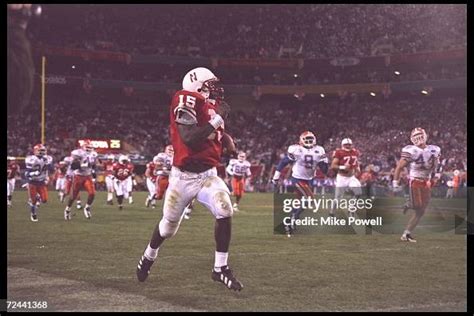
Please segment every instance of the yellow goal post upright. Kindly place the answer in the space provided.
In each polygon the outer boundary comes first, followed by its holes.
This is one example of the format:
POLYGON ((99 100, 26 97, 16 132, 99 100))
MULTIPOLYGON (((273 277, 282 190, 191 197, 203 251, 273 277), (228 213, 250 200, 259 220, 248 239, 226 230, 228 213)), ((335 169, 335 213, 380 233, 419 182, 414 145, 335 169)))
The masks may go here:
POLYGON ((45 90, 46 80, 45 75, 46 61, 46 57, 42 55, 42 61, 41 86, 41 143, 45 145, 45 90))

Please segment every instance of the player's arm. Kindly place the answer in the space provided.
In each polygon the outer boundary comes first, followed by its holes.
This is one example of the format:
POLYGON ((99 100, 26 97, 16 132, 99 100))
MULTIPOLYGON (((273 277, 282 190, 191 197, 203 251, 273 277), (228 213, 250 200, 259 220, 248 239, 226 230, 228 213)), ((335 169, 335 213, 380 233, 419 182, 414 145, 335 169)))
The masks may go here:
POLYGON ((195 113, 190 108, 182 107, 176 109, 176 120, 180 137, 187 146, 193 149, 197 149, 198 146, 208 139, 208 138, 213 132, 224 124, 224 118, 226 118, 229 112, 228 106, 220 106, 216 109, 218 113, 212 116, 208 123, 203 126, 197 126, 197 119, 195 113))
POLYGON ((38 176, 40 174, 39 165, 35 164, 34 163, 32 160, 28 159, 26 159, 25 164, 26 169, 25 170, 25 176, 29 179, 34 176, 38 176))
POLYGON ((328 158, 327 157, 324 151, 320 158, 319 162, 317 164, 318 168, 322 171, 324 175, 327 175, 329 168, 328 158))
POLYGON ((250 166, 249 166, 246 171, 246 176, 249 177, 253 174, 252 173, 250 169, 250 166))
POLYGON ((233 170, 232 172, 233 167, 233 163, 231 162, 229 162, 228 166, 226 168, 226 172, 229 176, 233 176, 233 170))
POLYGON ((151 169, 149 165, 148 165, 145 172, 145 177, 150 178, 151 178, 152 174, 151 176, 151 169))
POLYGON ((276 183, 280 179, 281 173, 281 172, 287 165, 296 161, 296 158, 293 153, 288 152, 287 155, 285 155, 276 167, 276 169, 273 177, 272 182, 276 183))
POLYGON ((406 159, 402 157, 398 162, 396 167, 394 171, 393 181, 392 182, 394 187, 398 187, 399 185, 401 171, 408 165, 409 161, 406 159))
POLYGON ((331 169, 335 170, 339 170, 339 159, 338 157, 334 157, 332 160, 331 165, 331 169))
POLYGON ((71 161, 71 165, 70 165, 72 170, 80 169, 81 167, 81 157, 73 154, 74 155, 71 155, 72 160, 71 161))

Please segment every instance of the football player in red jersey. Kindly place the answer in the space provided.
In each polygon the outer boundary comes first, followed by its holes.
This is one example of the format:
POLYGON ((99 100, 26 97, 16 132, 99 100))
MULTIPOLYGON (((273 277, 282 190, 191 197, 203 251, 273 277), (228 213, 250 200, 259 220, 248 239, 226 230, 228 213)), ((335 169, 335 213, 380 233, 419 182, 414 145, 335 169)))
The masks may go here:
POLYGON ((149 192, 145 203, 147 208, 151 205, 152 205, 152 209, 156 207, 156 183, 157 179, 156 166, 157 165, 159 164, 159 160, 158 156, 155 156, 152 161, 147 164, 145 173, 146 181, 147 188, 149 192))
POLYGON ((231 236, 231 220, 233 212, 229 189, 223 180, 218 176, 216 167, 220 162, 222 151, 221 139, 224 132, 224 120, 228 117, 229 107, 223 100, 223 89, 218 86, 218 78, 208 69, 201 67, 190 70, 183 78, 183 90, 177 91, 172 100, 170 108, 170 132, 171 140, 174 150, 173 164, 169 179, 169 184, 164 202, 162 219, 155 228, 150 241, 138 263, 137 272, 137 279, 142 282, 146 280, 152 265, 157 258, 160 247, 164 240, 175 235, 184 216, 184 211, 187 205, 195 198, 211 211, 216 219, 215 224, 215 235, 216 247, 214 267, 211 274, 213 280, 223 283, 229 289, 240 291, 243 287, 233 274, 227 263, 229 247, 231 236), (216 101, 211 103, 210 98, 216 101))
MULTIPOLYGON (((336 149, 333 154, 333 159, 330 167, 337 172, 335 186, 335 198, 340 200, 346 191, 352 191, 356 198, 362 194, 360 181, 356 178, 356 174, 360 174, 360 167, 358 159, 360 155, 359 151, 353 147, 352 140, 349 138, 344 138, 341 143, 341 148, 336 149)), ((334 217, 334 209, 330 209, 330 215, 334 217)), ((354 215, 353 212, 349 212, 350 217, 354 215)))
POLYGON ((114 163, 113 167, 114 177, 114 188, 116 195, 118 204, 120 211, 123 207, 122 203, 124 198, 127 199, 129 193, 128 188, 128 184, 129 178, 133 171, 133 166, 130 162, 129 158, 125 155, 120 155, 118 162, 114 163))
POLYGON ((58 190, 58 198, 62 204, 64 202, 66 187, 66 174, 68 167, 67 163, 64 161, 60 161, 58 165, 56 166, 56 170, 54 175, 55 183, 56 181, 55 188, 57 192, 58 190))
POLYGON ((113 170, 114 160, 115 158, 113 154, 109 154, 107 157, 107 160, 104 161, 102 165, 103 170, 105 175, 105 179, 107 191, 107 204, 109 205, 113 205, 114 182, 113 170))
POLYGON ((11 207, 12 205, 11 200, 12 202, 12 195, 14 191, 15 187, 16 177, 21 175, 20 174, 20 168, 16 161, 15 157, 7 157, 7 207, 11 207))

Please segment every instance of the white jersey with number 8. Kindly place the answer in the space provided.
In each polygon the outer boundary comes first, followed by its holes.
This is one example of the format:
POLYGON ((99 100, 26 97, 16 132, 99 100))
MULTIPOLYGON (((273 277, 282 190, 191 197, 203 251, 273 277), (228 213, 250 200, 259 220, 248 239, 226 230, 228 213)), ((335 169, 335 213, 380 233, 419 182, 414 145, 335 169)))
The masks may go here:
POLYGON ((308 180, 312 180, 314 177, 315 171, 318 163, 322 161, 328 163, 324 148, 318 145, 311 148, 306 148, 300 145, 291 145, 288 149, 288 158, 295 163, 292 168, 292 176, 297 179, 308 180))

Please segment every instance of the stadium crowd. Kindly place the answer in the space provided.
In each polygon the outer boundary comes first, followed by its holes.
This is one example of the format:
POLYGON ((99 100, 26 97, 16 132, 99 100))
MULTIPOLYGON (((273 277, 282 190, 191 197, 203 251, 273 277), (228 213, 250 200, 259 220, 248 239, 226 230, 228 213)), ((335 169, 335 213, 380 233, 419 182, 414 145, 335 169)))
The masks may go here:
MULTIPOLYGON (((245 112, 234 109, 226 126, 229 132, 233 136, 239 150, 245 150, 252 164, 263 164, 265 171, 259 181, 267 181, 272 168, 284 154, 288 146, 297 142, 301 131, 310 130, 316 134, 318 143, 324 147, 329 154, 340 145, 340 140, 349 136, 362 154, 361 159, 362 169, 370 164, 380 171, 389 172, 394 166, 403 146, 409 144, 409 134, 412 128, 419 126, 425 127, 429 135, 429 142, 441 146, 443 159, 442 163, 445 171, 457 169, 466 171, 466 99, 461 97, 455 98, 435 98, 425 97, 406 99, 370 100, 348 97, 343 100, 310 100, 289 106, 280 105, 275 101, 267 100, 251 112, 245 112)), ((167 109, 166 105, 143 104, 136 107, 117 103, 111 107, 104 106, 105 101, 98 99, 96 104, 81 105, 75 101, 62 101, 50 106, 46 116, 46 138, 49 151, 54 157, 56 161, 66 155, 74 148, 76 140, 84 137, 120 139, 131 145, 131 153, 144 155, 150 158, 162 150, 169 140, 168 129, 169 123, 168 112, 159 108, 167 109)), ((21 118, 9 116, 7 133, 8 145, 8 155, 17 156, 25 156, 40 139, 40 124, 31 114, 21 118)))
POLYGON ((384 53, 412 53, 427 50, 440 50, 452 48, 466 47, 466 6, 461 4, 385 4, 381 5, 365 4, 251 5, 185 5, 158 5, 153 7, 142 5, 97 5, 78 4, 74 5, 45 5, 42 20, 31 29, 31 35, 35 41, 56 45, 95 50, 112 50, 138 54, 156 54, 160 55, 246 58, 257 57, 281 57, 285 49, 294 49, 294 55, 309 58, 359 57, 376 55, 384 53))

